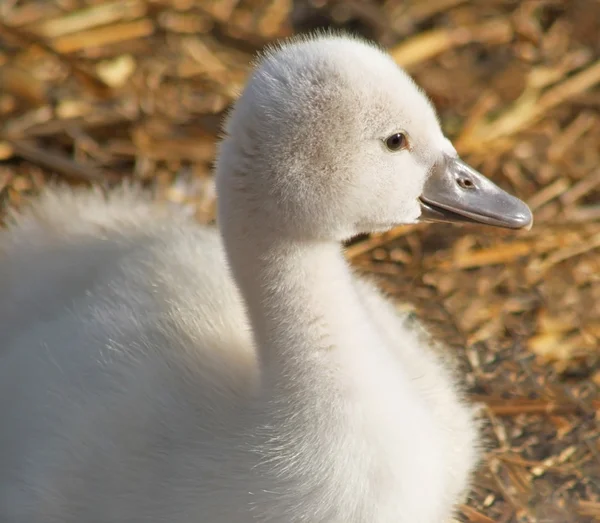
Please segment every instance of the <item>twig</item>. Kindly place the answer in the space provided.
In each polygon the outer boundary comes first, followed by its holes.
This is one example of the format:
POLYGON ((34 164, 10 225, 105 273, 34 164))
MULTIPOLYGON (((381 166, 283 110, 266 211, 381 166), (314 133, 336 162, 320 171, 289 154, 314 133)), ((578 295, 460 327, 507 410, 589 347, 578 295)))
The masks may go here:
POLYGON ((41 149, 32 143, 24 140, 13 140, 7 139, 6 141, 13 149, 15 154, 28 160, 35 164, 42 166, 55 171, 69 178, 91 182, 105 181, 119 178, 112 173, 101 171, 93 166, 85 166, 78 163, 59 153, 41 149))
POLYGON ((92 73, 86 70, 75 58, 66 56, 55 49, 41 38, 21 28, 12 27, 0 22, 0 36, 4 34, 16 39, 25 45, 35 45, 54 56, 70 70, 73 76, 79 80, 83 86, 88 88, 91 93, 100 98, 108 98, 112 93, 112 89, 104 82, 92 73))
POLYGON ((496 521, 486 516, 475 509, 466 505, 460 505, 459 509, 468 520, 473 523, 496 523, 496 521))

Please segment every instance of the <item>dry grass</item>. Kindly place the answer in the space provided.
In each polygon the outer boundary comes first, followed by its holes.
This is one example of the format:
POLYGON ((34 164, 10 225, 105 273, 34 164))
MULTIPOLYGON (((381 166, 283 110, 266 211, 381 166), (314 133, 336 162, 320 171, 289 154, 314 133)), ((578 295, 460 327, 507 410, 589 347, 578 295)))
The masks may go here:
POLYGON ((596 420, 600 402, 600 116, 600 2, 596 0, 532 0, 324 1, 258 0, 6 0, 0 4, 0 188, 3 206, 18 205, 53 177, 109 184, 124 178, 143 180, 156 189, 156 196, 186 206, 204 223, 213 219, 215 201, 210 173, 221 116, 243 84, 252 54, 271 40, 316 27, 339 25, 382 42, 428 92, 439 109, 444 126, 464 157, 494 180, 527 200, 537 219, 531 232, 513 233, 474 227, 426 226, 402 227, 384 235, 363 239, 348 247, 348 256, 363 270, 381 275, 382 285, 429 325, 463 359, 470 393, 483 406, 489 449, 468 505, 462 508, 463 520, 478 523, 563 523, 600 521, 600 438, 596 420))

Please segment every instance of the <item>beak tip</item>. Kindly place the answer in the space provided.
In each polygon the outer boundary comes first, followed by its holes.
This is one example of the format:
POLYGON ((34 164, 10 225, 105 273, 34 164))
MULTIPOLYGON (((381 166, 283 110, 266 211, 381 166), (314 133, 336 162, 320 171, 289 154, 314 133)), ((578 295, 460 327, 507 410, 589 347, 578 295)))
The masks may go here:
POLYGON ((515 229, 520 229, 528 231, 532 228, 534 220, 533 215, 529 207, 524 203, 521 212, 515 214, 513 223, 515 229))

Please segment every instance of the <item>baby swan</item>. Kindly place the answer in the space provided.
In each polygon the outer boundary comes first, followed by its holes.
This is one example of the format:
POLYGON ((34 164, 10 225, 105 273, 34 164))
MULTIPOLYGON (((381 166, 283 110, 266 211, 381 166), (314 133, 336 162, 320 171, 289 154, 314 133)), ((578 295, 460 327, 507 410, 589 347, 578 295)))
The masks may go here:
POLYGON ((217 166, 220 234, 148 203, 138 192, 124 188, 104 198, 97 191, 48 191, 27 211, 17 216, 0 238, 0 520, 7 523, 153 523, 443 523, 451 519, 454 504, 465 494, 477 456, 477 432, 470 408, 463 402, 450 371, 422 338, 371 285, 354 275, 342 255, 340 242, 355 235, 422 220, 469 221, 513 228, 527 227, 532 219, 527 207, 460 161, 441 130, 429 101, 385 53, 367 44, 347 37, 324 36, 293 41, 267 53, 258 64, 227 123, 217 166))

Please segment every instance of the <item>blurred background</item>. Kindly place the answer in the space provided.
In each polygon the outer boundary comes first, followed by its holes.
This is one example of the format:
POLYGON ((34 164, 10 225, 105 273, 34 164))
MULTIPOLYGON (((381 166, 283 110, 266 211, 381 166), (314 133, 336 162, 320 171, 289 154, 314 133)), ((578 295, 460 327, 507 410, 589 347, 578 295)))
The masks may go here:
POLYGON ((360 270, 376 275, 384 289, 398 299, 398 307, 421 319, 461 362, 470 398, 482 406, 487 452, 470 499, 460 509, 461 520, 477 523, 560 523, 600 521, 600 433, 598 429, 600 355, 600 0, 11 0, 0 0, 0 219, 8 207, 18 207, 50 181, 107 186, 132 178, 149 186, 160 201, 184 207, 202 223, 214 222, 215 194, 211 172, 222 117, 243 86, 253 56, 266 45, 281 38, 322 28, 338 28, 365 36, 386 47, 427 92, 438 109, 445 130, 463 157, 497 183, 528 202, 537 220, 530 232, 497 231, 473 226, 420 225, 400 227, 387 234, 361 238, 347 247, 347 256, 360 270))

